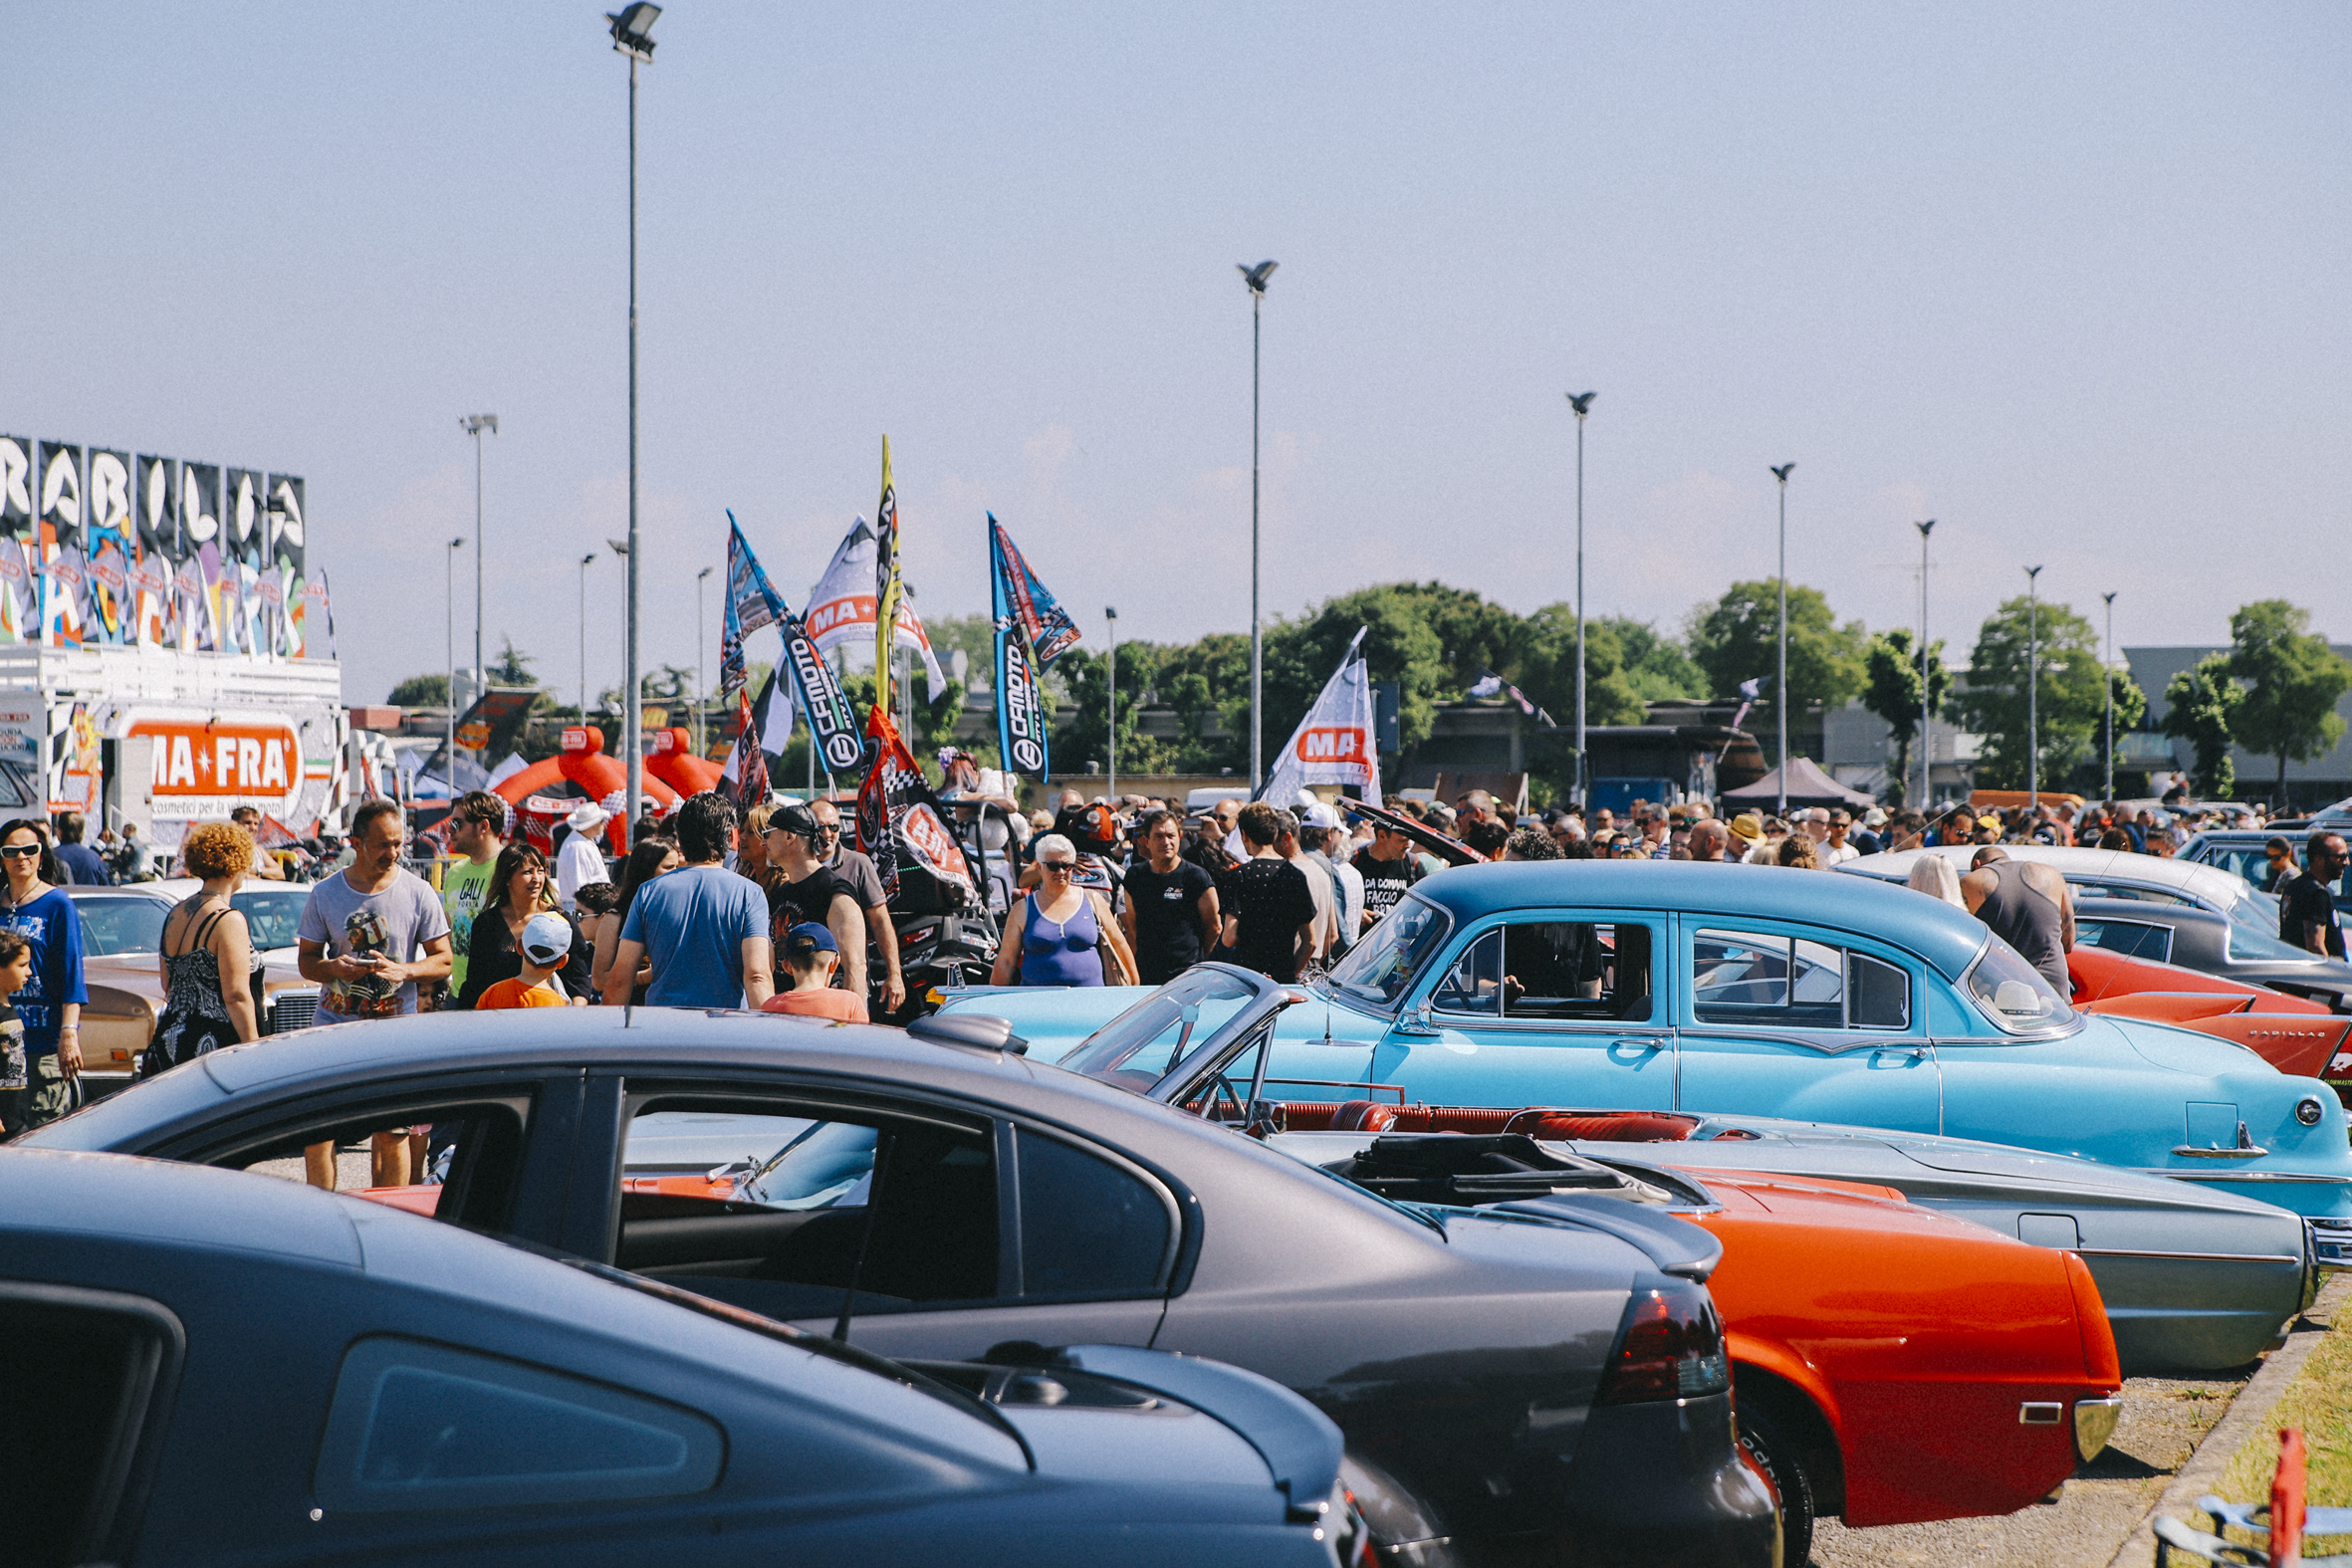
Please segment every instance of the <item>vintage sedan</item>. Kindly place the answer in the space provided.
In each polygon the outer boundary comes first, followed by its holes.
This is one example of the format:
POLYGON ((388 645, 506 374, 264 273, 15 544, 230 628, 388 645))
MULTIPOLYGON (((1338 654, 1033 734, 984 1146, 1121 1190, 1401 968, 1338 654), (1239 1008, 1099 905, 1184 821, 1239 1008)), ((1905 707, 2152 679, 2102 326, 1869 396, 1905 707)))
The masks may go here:
POLYGON ((2077 901, 2077 945, 2178 966, 2229 981, 2266 988, 2352 1015, 2352 964, 2310 953, 2225 917, 2200 907, 2147 901, 2081 897, 2077 901))
POLYGON ((133 1159, 0 1149, 0 1326, 12 1348, 6 1430, 14 1470, 5 1557, 13 1563, 566 1565, 907 1562, 948 1558, 960 1563, 1241 1562, 1306 1568, 1359 1568, 1367 1537, 1337 1482, 1340 1435, 1302 1399, 1237 1368, 1124 1347, 1075 1347, 1050 1358, 912 1368, 607 1270, 568 1264, 292 1183, 133 1159))
MULTIPOLYGON (((1409 1099, 1440 1105, 1570 1105, 1762 1115, 1954 1136, 2038 1149, 2224 1189, 2310 1216, 2352 1220, 2352 1149, 2336 1094, 2316 1079, 2285 1076, 2242 1046, 2152 1023, 2080 1014, 1983 924, 1943 901, 1867 879, 1682 863, 1535 862, 1458 868, 1425 880, 1276 1026, 1273 1074, 1318 1098, 1355 1098, 1348 1085, 1397 1085, 1409 1099)), ((959 993, 942 1008, 1005 1015, 1041 1056, 1059 1056, 1144 992, 1016 990, 959 993)))
POLYGON ((1010 1343, 1129 1345, 1208 1356, 1273 1377, 1330 1415, 1349 1442, 1344 1473, 1382 1542, 1407 1561, 1522 1559, 1765 1568, 1779 1550, 1774 1502, 1737 1448, 1720 1320, 1703 1284, 1722 1246, 1683 1220, 1597 1196, 1560 1199, 1544 1219, 1408 1210, 1173 1108, 1014 1055, 1002 1024, 925 1019, 928 1035, 768 1014, 588 1008, 434 1014, 301 1031, 211 1053, 29 1134, 19 1142, 244 1167, 388 1125, 430 1124, 450 1155, 434 1209, 440 1221, 589 1258, 892 1356, 972 1360, 1010 1343), (681 1135, 680 1113, 801 1122, 792 1157, 723 1200, 624 1183, 640 1126, 667 1158, 681 1135))

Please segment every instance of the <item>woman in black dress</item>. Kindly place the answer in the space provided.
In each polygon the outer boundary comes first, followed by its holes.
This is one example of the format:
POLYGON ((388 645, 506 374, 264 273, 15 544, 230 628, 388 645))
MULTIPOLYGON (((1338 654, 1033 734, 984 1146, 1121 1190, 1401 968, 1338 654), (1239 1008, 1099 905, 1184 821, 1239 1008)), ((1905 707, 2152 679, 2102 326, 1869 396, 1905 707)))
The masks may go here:
MULTIPOLYGON (((456 1006, 471 1009, 488 987, 521 973, 519 942, 524 927, 536 913, 562 913, 554 902, 547 861, 538 849, 519 840, 504 847, 495 861, 483 909, 474 922, 469 948, 466 983, 456 1006)), ((567 997, 590 1000, 590 951, 578 923, 565 916, 572 929, 571 955, 558 977, 567 997)))

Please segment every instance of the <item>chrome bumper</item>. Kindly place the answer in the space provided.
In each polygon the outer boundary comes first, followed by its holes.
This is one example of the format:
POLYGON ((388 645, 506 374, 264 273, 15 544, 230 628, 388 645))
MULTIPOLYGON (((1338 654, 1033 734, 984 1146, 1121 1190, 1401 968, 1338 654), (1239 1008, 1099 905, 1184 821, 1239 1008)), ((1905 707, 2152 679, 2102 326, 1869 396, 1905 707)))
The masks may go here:
POLYGON ((2122 1403, 2120 1397, 2076 1400, 2073 1407, 2074 1442, 2079 1462, 2087 1462, 2096 1457, 2107 1445, 2120 1418, 2122 1403))

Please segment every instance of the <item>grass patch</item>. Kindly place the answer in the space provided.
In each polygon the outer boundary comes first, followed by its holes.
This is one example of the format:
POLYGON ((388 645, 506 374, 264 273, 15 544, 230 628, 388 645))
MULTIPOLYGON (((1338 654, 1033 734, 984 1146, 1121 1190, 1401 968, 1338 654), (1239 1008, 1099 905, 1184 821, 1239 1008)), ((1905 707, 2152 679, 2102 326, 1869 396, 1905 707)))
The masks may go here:
MULTIPOLYGON (((2308 1456, 2308 1504, 2312 1506, 2352 1506, 2352 1334, 2331 1328, 2264 1422, 2232 1456, 2216 1493, 2233 1501, 2266 1501, 2277 1461, 2279 1430, 2301 1427, 2308 1456)), ((2306 1556, 2352 1550, 2352 1537, 2314 1538, 2306 1547, 2306 1556)))

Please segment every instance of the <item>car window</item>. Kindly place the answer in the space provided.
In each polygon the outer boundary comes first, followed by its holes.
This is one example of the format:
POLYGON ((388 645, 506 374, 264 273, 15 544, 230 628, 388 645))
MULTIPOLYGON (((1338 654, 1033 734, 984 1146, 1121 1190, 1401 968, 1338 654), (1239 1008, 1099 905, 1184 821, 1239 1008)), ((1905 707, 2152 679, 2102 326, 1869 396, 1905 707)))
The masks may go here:
POLYGON ((2184 905, 2195 907, 2194 899, 2172 891, 2138 884, 2079 881, 2073 883, 2077 898, 2106 898, 2130 900, 2167 905, 2184 905))
MULTIPOLYGON (((275 1124, 263 1131, 242 1130, 234 1143, 166 1152, 172 1157, 300 1182, 308 1179, 311 1149, 331 1145, 340 1190, 485 1233, 502 1234, 509 1230, 518 1191, 532 1092, 527 1085, 503 1091, 383 1100, 315 1110, 298 1120, 275 1124), (409 1177, 404 1185, 375 1186, 379 1134, 404 1133, 409 1177)), ((185 1063, 172 1072, 200 1071, 185 1063)))
POLYGON ((1329 984, 1359 1000, 1384 1008, 1393 1008, 1443 942, 1451 923, 1449 915, 1427 900, 1408 894, 1329 971, 1329 984))
POLYGON ((766 1096, 731 1099, 698 1093, 690 1100, 649 1096, 639 1101, 623 1151, 619 1226, 614 1260, 618 1266, 781 1319, 827 1317, 839 1310, 854 1282, 857 1313, 902 1312, 994 1300, 1016 1289, 1002 1248, 999 1177, 994 1124, 802 1103, 766 1096), (792 1117, 793 1126, 764 1157, 689 1175, 675 1174, 673 1138, 646 1118, 684 1109, 715 1116, 792 1117), (640 1124, 657 1133, 660 1153, 644 1159, 635 1135, 640 1124))
POLYGON ((11 1473, 2 1557, 14 1564, 73 1564, 119 1560, 126 1555, 116 1517, 133 1451, 142 1437, 148 1406, 172 1363, 177 1332, 161 1308, 139 1301, 118 1309, 106 1297, 33 1299, 0 1282, 0 1342, 19 1349, 0 1385, 0 1446, 11 1473))
POLYGON ((2097 948, 2132 958, 2168 963, 2174 934, 2169 926, 2133 921, 2077 919, 2077 945, 2097 948))
POLYGON ((706 1490, 718 1480, 726 1450, 724 1432, 711 1418, 672 1403, 544 1367, 405 1337, 384 1335, 360 1339, 346 1354, 332 1400, 313 1481, 323 1506, 349 1511, 437 1510, 682 1495, 706 1490))
POLYGON ((1439 982, 1430 1002, 1435 1010, 1496 1018, 1640 1020, 1651 1015, 1651 934, 1646 924, 1527 918, 1494 928, 1474 940, 1439 982))
POLYGON ((2270 964, 2274 963, 2311 964, 2319 962, 2317 955, 2289 944, 2276 936, 2274 925, 2268 929, 2233 918, 2226 932, 2226 953, 2232 961, 2270 964))
POLYGON ((73 901, 82 921, 85 953, 90 956, 109 956, 127 953, 159 952, 163 924, 173 906, 160 900, 138 895, 76 897, 73 901))
POLYGON ((1141 1094, 1175 1068, 1189 1050, 1204 1041, 1253 999, 1256 990, 1246 982, 1213 969, 1201 968, 1185 972, 1096 1030, 1058 1064, 1073 1071, 1141 1094))
POLYGON ((2047 981, 2005 942, 1990 940, 1963 978, 1965 988, 1986 1015, 2006 1033, 2037 1033, 2073 1022, 2076 1016, 2067 1002, 2056 994, 2047 981))
POLYGON ((1156 1185, 1107 1159, 1022 1128, 1018 1134, 1022 1293, 1029 1297, 1129 1297, 1156 1294, 1164 1287, 1176 1232, 1169 1205, 1156 1185))
POLYGON ((1911 1020, 1910 978, 1900 966, 1837 946, 1787 934, 1707 928, 1693 936, 1692 1005, 1696 1021, 1806 1029, 1908 1029, 1911 1020))
POLYGON ((231 906, 247 918, 250 944, 257 949, 288 948, 297 946, 297 933, 308 897, 308 889, 244 889, 232 895, 231 906))

